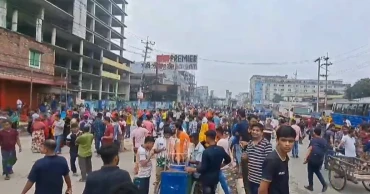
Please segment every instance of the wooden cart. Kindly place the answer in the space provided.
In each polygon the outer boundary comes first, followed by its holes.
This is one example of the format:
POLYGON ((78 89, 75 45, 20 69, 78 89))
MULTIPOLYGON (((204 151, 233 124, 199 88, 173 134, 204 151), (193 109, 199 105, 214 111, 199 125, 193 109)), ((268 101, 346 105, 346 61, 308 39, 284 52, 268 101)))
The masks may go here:
POLYGON ((329 181, 331 185, 335 190, 339 191, 343 190, 346 185, 347 181, 352 182, 356 184, 361 181, 366 190, 370 192, 370 163, 362 159, 358 158, 353 158, 342 156, 328 156, 328 165, 329 181))

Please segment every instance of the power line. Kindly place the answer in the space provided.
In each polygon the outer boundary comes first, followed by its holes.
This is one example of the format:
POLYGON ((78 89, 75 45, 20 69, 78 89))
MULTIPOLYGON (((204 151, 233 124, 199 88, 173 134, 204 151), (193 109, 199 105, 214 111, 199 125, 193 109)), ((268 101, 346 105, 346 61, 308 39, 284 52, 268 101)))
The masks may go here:
POLYGON ((370 44, 368 43, 366 44, 361 46, 353 49, 349 51, 339 54, 334 56, 333 58, 335 58, 348 54, 361 49, 364 48, 370 44))
POLYGON ((130 53, 142 56, 142 53, 134 52, 136 51, 131 51, 126 49, 125 51, 130 53))
POLYGON ((130 34, 135 38, 139 40, 141 40, 146 39, 134 33, 127 30, 124 31, 127 32, 129 34, 130 34))

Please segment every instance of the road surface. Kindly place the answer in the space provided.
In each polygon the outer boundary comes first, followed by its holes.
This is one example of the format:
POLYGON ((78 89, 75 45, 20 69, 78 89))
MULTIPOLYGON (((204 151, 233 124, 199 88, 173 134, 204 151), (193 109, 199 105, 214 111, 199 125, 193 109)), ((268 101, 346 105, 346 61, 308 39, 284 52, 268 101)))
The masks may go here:
MULTIPOLYGON (((1 193, 8 194, 20 194, 27 179, 27 176, 31 167, 35 161, 43 156, 40 154, 33 154, 30 149, 31 141, 30 136, 21 137, 23 152, 18 155, 18 161, 14 168, 14 173, 12 176, 11 180, 6 181, 1 178, 0 183, 1 193)), ((290 182, 291 194, 307 194, 311 193, 316 194, 321 193, 321 186, 316 177, 314 177, 315 192, 310 192, 306 191, 303 186, 307 184, 307 177, 306 166, 302 164, 305 152, 305 148, 308 146, 306 141, 305 144, 300 146, 300 158, 296 159, 290 158, 290 182)), ((131 152, 128 151, 120 154, 120 168, 124 169, 130 172, 132 176, 133 163, 132 159, 133 157, 131 152)), ((363 187, 361 183, 355 185, 351 183, 348 183, 344 191, 340 192, 343 194, 363 194, 368 193, 363 187)), ((80 177, 75 177, 71 176, 74 194, 81 194, 85 184, 78 181, 80 177)), ((93 169, 98 169, 102 166, 102 162, 100 158, 94 156, 92 160, 93 169)), ((64 148, 62 154, 65 157, 69 160, 68 148, 64 148)), ((327 194, 336 194, 340 193, 329 187, 327 194)), ((327 181, 327 171, 322 171, 327 181)), ((153 182, 155 177, 153 173, 151 181, 153 182)), ((34 188, 27 193, 32 194, 34 190, 34 188)), ((126 142, 127 147, 131 146, 126 142)))

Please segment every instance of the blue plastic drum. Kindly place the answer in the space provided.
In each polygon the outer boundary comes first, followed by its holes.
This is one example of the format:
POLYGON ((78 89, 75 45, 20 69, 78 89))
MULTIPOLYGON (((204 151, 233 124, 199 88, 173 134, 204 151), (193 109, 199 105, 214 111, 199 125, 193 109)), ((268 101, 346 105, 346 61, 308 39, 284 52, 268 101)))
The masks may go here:
POLYGON ((192 181, 191 174, 184 172, 177 171, 177 172, 166 171, 161 173, 161 183, 160 194, 189 194, 191 190, 192 181))

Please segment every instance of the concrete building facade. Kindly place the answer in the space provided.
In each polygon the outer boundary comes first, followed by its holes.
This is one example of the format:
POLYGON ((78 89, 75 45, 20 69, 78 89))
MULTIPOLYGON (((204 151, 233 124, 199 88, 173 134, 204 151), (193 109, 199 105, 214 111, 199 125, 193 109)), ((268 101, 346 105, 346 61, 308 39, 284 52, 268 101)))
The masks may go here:
MULTIPOLYGON (((44 93, 63 94, 67 93, 76 98, 90 100, 97 100, 115 98, 119 98, 128 100, 130 88, 130 61, 123 57, 124 49, 124 42, 125 38, 124 33, 125 26, 124 21, 126 14, 125 9, 128 3, 124 0, 0 0, 0 28, 12 30, 13 33, 20 34, 53 50, 53 60, 46 62, 51 65, 40 68, 44 73, 49 71, 48 67, 53 66, 52 75, 57 78, 64 79, 66 84, 55 87, 43 87, 42 92, 44 93)), ((36 55, 40 60, 42 65, 47 56, 43 51, 35 50, 36 55)), ((30 59, 30 55, 26 53, 20 53, 18 57, 30 59)))
MULTIPOLYGON (((170 99, 176 99, 172 101, 183 102, 190 102, 194 100, 195 94, 195 75, 187 71, 180 71, 166 69, 157 71, 155 68, 147 67, 149 68, 143 67, 142 62, 139 62, 131 64, 131 71, 135 74, 132 74, 130 84, 131 82, 131 100, 135 100, 136 94, 139 89, 141 81, 141 76, 143 72, 143 75, 145 84, 154 85, 158 85, 155 87, 148 87, 158 91, 164 92, 163 96, 166 91, 171 93, 167 93, 168 96, 157 98, 155 99, 165 99, 169 96, 172 96, 170 99), (172 88, 175 86, 176 89, 172 88), (158 79, 155 81, 153 80, 158 79)), ((145 95, 146 91, 143 91, 145 95)))
POLYGON ((195 88, 196 102, 204 104, 207 104, 209 100, 209 90, 208 86, 199 86, 195 88))
POLYGON ((242 92, 238 94, 235 97, 237 101, 237 105, 240 106, 246 106, 248 102, 249 104, 250 100, 250 96, 249 92, 242 92))
MULTIPOLYGON (((320 88, 317 88, 318 81, 314 79, 292 79, 287 76, 273 76, 257 75, 253 75, 250 80, 250 98, 253 104, 260 104, 266 101, 272 101, 275 95, 276 94, 281 95, 284 99, 289 101, 291 98, 296 97, 297 99, 311 97, 316 97, 319 90, 321 96, 325 96, 325 80, 320 80, 320 88)), ((339 94, 344 94, 347 87, 351 85, 343 83, 343 80, 328 80, 328 91, 332 91, 339 94)))

